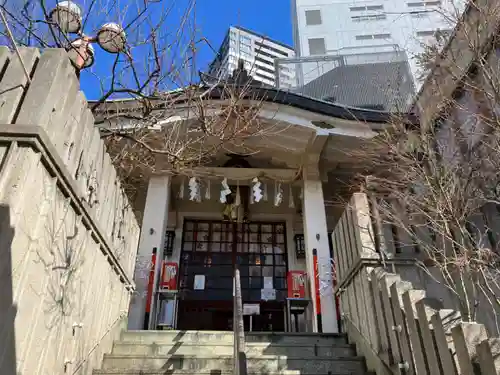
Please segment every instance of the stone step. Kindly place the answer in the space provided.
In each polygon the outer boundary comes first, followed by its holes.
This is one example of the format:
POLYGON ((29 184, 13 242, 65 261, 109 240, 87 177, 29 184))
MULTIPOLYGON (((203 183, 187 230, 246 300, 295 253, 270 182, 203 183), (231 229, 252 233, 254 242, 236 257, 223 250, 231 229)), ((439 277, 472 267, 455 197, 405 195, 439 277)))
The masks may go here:
MULTIPOLYGON (((106 369, 108 370, 99 369, 93 371, 93 375, 234 375, 233 371, 208 370, 204 371, 202 370, 198 371, 177 369, 175 370, 147 370, 125 369, 106 369)), ((372 373, 356 372, 357 373, 349 372, 341 372, 335 371, 327 373, 306 373, 295 370, 286 370, 282 371, 269 373, 261 372, 256 373, 248 372, 248 375, 376 375, 372 373)))
MULTIPOLYGON (((213 345, 233 344, 233 331, 124 331, 121 335, 121 342, 131 342, 145 344, 150 344, 155 343, 159 344, 166 343, 171 343, 175 344, 179 342, 186 343, 209 343, 213 345)), ((255 332, 245 334, 245 339, 247 343, 258 342, 288 345, 338 345, 348 344, 345 334, 290 333, 285 333, 265 332, 259 333, 255 332)))
MULTIPOLYGON (((138 344, 130 342, 122 342, 118 341, 113 344, 112 355, 158 356, 171 355, 197 355, 204 357, 233 355, 233 345, 193 344, 185 342, 174 344, 138 344)), ((331 358, 352 356, 356 354, 354 346, 346 344, 340 345, 319 345, 315 344, 306 346, 298 345, 285 345, 270 343, 246 343, 246 353, 248 356, 271 355, 278 355, 300 358, 330 357, 331 358)))
MULTIPOLYGON (((182 369, 190 370, 194 372, 201 370, 215 370, 228 371, 232 369, 233 365, 233 356, 228 356, 206 357, 181 355, 159 356, 139 356, 105 355, 102 365, 103 369, 125 369, 148 370, 160 370, 164 371, 182 369)), ((302 373, 327 373, 335 371, 339 373, 349 373, 362 374, 365 370, 363 358, 353 356, 342 358, 315 357, 314 360, 307 358, 289 358, 285 356, 275 356, 261 355, 259 356, 247 356, 247 366, 248 372, 273 373, 285 370, 298 370, 302 373)))

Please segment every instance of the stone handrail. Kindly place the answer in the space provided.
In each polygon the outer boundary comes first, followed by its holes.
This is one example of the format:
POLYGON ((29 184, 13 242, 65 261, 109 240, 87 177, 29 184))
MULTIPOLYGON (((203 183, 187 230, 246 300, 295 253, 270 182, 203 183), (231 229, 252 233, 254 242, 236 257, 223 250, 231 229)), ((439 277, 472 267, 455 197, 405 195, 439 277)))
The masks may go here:
POLYGON ((369 207, 368 200, 364 194, 356 193, 333 235, 334 251, 338 260, 339 288, 335 291, 340 298, 343 327, 352 342, 356 344, 360 355, 366 357, 368 369, 379 375, 414 374, 442 375, 473 374, 489 375, 500 374, 500 338, 490 337, 483 325, 473 322, 464 322, 458 312, 448 309, 435 309, 431 307, 425 291, 414 288, 412 283, 402 280, 400 275, 386 271, 392 261, 383 258, 369 242, 369 237, 373 243, 373 227, 368 224, 369 207))
POLYGON ((42 52, 34 48, 18 48, 22 59, 5 46, 0 46, 0 154, 0 238, 2 253, 0 276, 2 287, 0 294, 0 335, 2 339, 0 359, 0 374, 35 373, 91 374, 93 369, 101 366, 102 354, 110 350, 113 333, 122 312, 128 308, 131 294, 135 290, 133 279, 140 228, 100 134, 72 66, 64 49, 46 49, 42 52), (29 81, 24 73, 24 67, 31 74, 29 81))
POLYGON ((72 371, 71 375, 76 375, 88 361, 91 356, 99 347, 104 345, 107 347, 111 346, 113 342, 119 338, 122 332, 126 330, 127 326, 127 311, 123 311, 103 334, 97 342, 89 351, 83 358, 81 361, 77 363, 72 371))

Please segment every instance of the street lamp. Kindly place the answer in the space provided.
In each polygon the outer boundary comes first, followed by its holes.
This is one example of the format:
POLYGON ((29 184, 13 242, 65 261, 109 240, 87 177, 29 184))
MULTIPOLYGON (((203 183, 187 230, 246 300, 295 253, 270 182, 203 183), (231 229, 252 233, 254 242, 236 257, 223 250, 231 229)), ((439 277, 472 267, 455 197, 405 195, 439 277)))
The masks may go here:
POLYGON ((97 41, 100 46, 106 51, 110 53, 119 53, 125 49, 126 40, 126 36, 124 31, 122 27, 115 23, 105 23, 101 28, 97 34, 97 41))
POLYGON ((93 45, 85 41, 85 35, 81 38, 77 39, 70 44, 70 46, 67 50, 70 60, 80 69, 87 68, 94 64, 94 55, 95 51, 93 45))
POLYGON ((70 1, 60 1, 56 6, 49 14, 49 18, 52 22, 57 24, 60 28, 62 32, 69 33, 78 33, 82 25, 82 13, 80 7, 76 4, 70 1))
POLYGON ((117 54, 124 51, 126 47, 126 35, 124 30, 118 23, 107 23, 103 24, 95 36, 91 37, 83 34, 82 27, 82 12, 79 6, 71 1, 60 1, 56 6, 49 14, 49 21, 58 25, 62 33, 75 34, 79 36, 66 47, 70 59, 79 72, 82 69, 90 67, 94 62, 94 49, 91 43, 96 41, 101 48, 109 53, 117 54))

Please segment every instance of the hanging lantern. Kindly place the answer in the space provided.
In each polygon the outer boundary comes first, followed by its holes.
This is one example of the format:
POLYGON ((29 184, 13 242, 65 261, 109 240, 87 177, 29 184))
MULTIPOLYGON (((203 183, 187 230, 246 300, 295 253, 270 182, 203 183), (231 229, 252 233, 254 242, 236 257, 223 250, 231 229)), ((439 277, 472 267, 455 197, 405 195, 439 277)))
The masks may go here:
POLYGON ((69 1, 60 1, 56 6, 49 14, 49 20, 57 25, 63 33, 77 33, 80 31, 82 24, 82 12, 80 8, 76 3, 69 1))
POLYGON ((175 231, 173 230, 167 230, 165 234, 164 249, 163 248, 164 257, 171 257, 173 254, 174 249, 175 231))
POLYGON ((94 49, 90 42, 85 42, 80 38, 71 43, 66 49, 69 57, 71 61, 74 65, 80 69, 87 68, 93 65, 94 61, 94 49), (86 48, 81 44, 86 43, 86 48), (81 48, 82 47, 85 49, 81 50, 81 48))
POLYGON ((305 243, 304 234, 297 234, 294 236, 295 246, 296 258, 299 259, 305 259, 305 243))
POLYGON ((125 51, 126 41, 126 37, 125 32, 122 27, 118 24, 114 23, 107 23, 102 25, 100 29, 97 34, 97 40, 100 46, 106 51, 110 53, 119 53, 125 51))

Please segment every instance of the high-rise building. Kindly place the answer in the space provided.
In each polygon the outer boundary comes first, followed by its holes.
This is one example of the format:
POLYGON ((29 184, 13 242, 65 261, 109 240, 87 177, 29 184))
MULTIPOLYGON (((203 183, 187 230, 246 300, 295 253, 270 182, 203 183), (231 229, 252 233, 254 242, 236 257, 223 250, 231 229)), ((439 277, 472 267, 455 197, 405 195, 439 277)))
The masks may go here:
MULTIPOLYGON (((238 65, 238 60, 243 59, 245 68, 254 79, 268 86, 275 86, 276 81, 274 60, 278 58, 285 58, 295 56, 294 49, 290 46, 244 28, 243 27, 230 27, 214 61, 210 64, 208 73, 213 76, 220 77, 226 77, 232 74, 238 65)), ((280 72, 280 80, 283 86, 287 86, 288 81, 292 82, 296 79, 293 71, 287 71, 286 68, 280 72)))
POLYGON ((423 51, 423 45, 433 42, 437 34, 444 35, 448 34, 454 28, 449 16, 453 12, 458 13, 461 1, 457 0, 292 0, 292 15, 294 44, 296 55, 300 57, 322 55, 340 55, 378 52, 380 48, 387 49, 387 46, 393 46, 396 50, 406 52, 409 60, 410 70, 415 78, 420 74, 415 56, 423 51))

